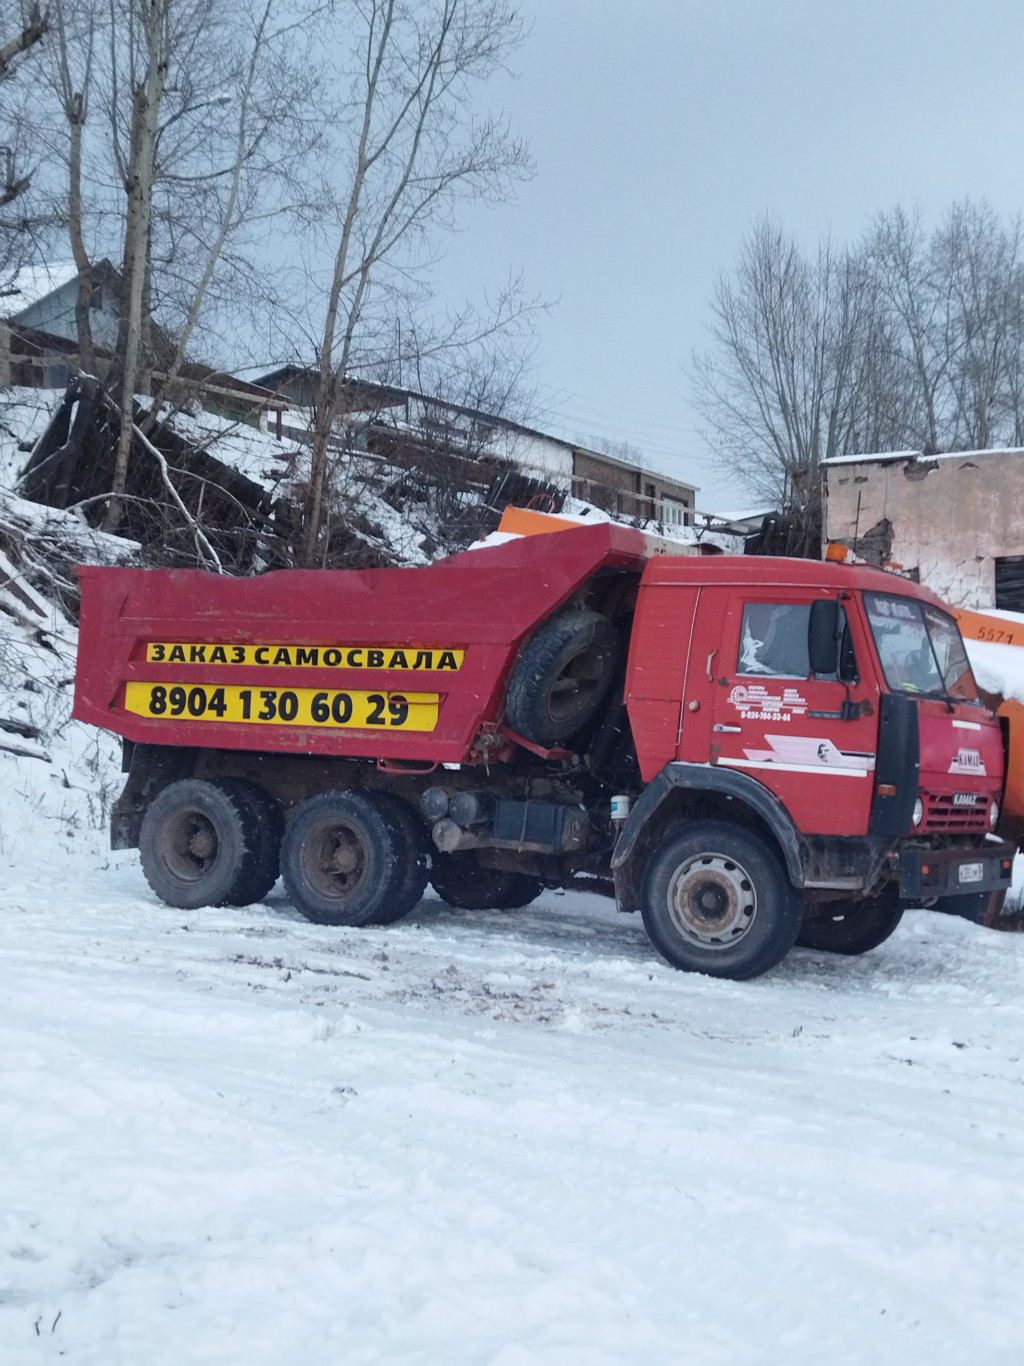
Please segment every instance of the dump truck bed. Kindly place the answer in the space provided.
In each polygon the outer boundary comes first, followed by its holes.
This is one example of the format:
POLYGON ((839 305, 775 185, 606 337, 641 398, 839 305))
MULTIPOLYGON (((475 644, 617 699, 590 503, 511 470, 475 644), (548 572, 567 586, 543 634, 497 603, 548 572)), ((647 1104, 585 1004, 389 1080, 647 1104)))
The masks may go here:
POLYGON ((138 742, 346 756, 416 762, 474 762, 493 755, 507 677, 523 640, 599 570, 640 571, 651 550, 640 532, 606 523, 518 539, 453 556, 425 568, 352 571, 278 571, 254 578, 231 578, 194 570, 146 570, 80 566, 82 605, 74 716, 138 742))

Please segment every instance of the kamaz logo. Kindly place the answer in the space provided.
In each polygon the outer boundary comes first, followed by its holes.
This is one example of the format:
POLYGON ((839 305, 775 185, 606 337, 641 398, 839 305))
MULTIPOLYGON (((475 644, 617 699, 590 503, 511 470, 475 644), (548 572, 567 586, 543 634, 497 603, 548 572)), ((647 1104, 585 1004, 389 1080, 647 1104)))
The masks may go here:
POLYGON ((975 776, 986 776, 986 770, 981 758, 979 751, 967 748, 960 748, 956 757, 951 762, 948 773, 969 774, 975 776))
POLYGON ((953 805, 959 807, 974 806, 978 800, 978 794, 972 793, 957 792, 953 794, 953 805))

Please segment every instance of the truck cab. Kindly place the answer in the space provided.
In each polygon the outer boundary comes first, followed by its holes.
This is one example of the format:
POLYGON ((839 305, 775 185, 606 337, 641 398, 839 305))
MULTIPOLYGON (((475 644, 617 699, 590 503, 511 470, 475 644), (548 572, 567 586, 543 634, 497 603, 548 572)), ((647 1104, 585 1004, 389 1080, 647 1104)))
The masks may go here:
POLYGON ((876 570, 794 560, 723 558, 680 565, 652 559, 639 589, 626 693, 645 789, 637 819, 615 851, 621 898, 628 903, 642 894, 634 860, 646 861, 660 825, 674 818, 733 820, 736 812, 775 843, 803 900, 802 942, 856 952, 890 931, 906 902, 932 904, 954 896, 984 898, 1008 885, 1013 850, 996 839, 1004 775, 1003 733, 978 694, 955 619, 937 597, 909 581, 876 570))

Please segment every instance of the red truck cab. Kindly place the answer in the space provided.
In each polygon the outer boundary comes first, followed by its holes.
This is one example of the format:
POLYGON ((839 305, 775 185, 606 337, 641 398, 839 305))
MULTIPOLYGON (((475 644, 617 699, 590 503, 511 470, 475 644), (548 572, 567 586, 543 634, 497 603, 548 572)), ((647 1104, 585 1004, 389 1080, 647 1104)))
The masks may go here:
MULTIPOLYGON (((712 788, 761 812, 805 897, 804 943, 845 944, 853 952, 874 935, 854 935, 851 921, 872 911, 880 932, 898 916, 900 904, 972 897, 980 902, 1008 884, 1013 850, 995 838, 1004 773, 1003 735, 998 722, 981 704, 954 618, 935 595, 906 580, 871 569, 797 560, 724 557, 697 561, 650 560, 641 579, 626 691, 642 775, 649 785, 641 799, 639 831, 675 788, 712 788)), ((639 879, 623 875, 620 896, 629 903, 639 894, 639 879)), ((628 836, 616 849, 617 868, 637 857, 628 836)), ((677 792, 672 806, 688 804, 677 792)))

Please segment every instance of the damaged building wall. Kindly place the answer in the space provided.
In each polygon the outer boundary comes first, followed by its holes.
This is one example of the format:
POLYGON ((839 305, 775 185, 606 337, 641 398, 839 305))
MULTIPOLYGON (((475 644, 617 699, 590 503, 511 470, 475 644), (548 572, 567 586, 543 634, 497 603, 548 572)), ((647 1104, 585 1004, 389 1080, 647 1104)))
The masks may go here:
POLYGON ((834 459, 823 464, 826 542, 842 543, 873 564, 896 563, 954 605, 981 610, 998 606, 1022 610, 1022 605, 1007 601, 1008 562, 1024 555, 1024 449, 950 453, 928 458, 912 452, 834 459))

